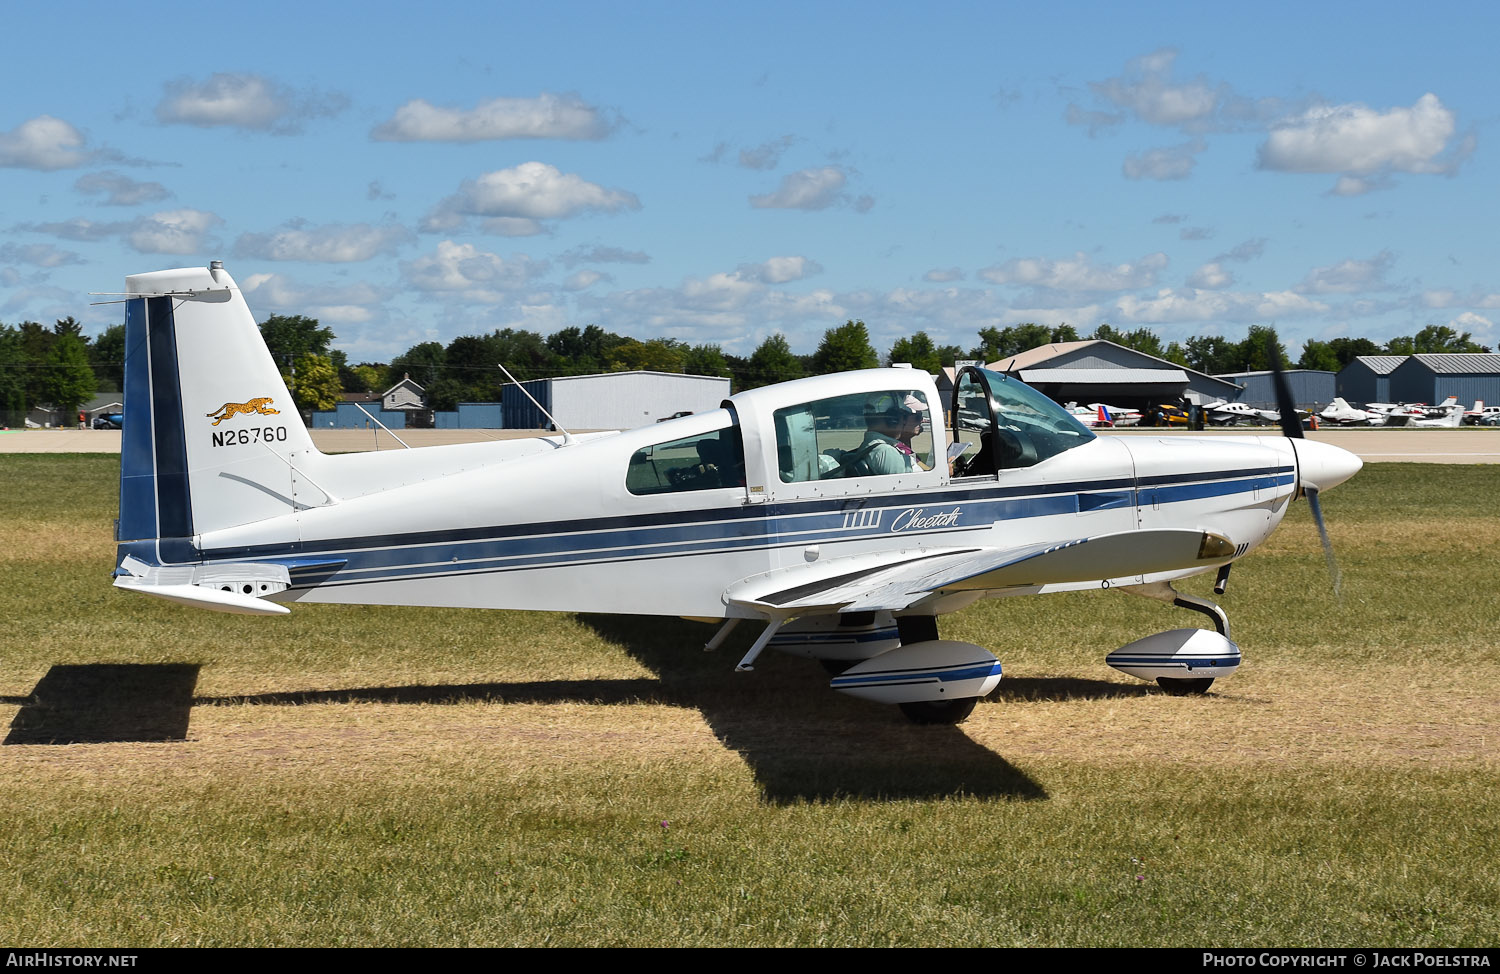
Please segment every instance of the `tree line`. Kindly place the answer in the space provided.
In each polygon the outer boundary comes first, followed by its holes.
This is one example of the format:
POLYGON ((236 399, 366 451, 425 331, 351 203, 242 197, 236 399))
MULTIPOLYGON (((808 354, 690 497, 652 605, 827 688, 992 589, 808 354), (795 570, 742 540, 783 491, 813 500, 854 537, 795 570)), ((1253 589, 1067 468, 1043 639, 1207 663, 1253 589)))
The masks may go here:
MULTIPOLYGON (((301 411, 333 409, 345 393, 380 393, 408 376, 422 386, 432 409, 452 410, 458 402, 498 401, 505 379, 496 366, 502 363, 520 379, 634 370, 647 370, 731 378, 736 391, 802 377, 903 362, 934 374, 962 359, 999 362, 1043 344, 1101 338, 1211 375, 1269 369, 1268 348, 1277 348, 1283 362, 1291 361, 1273 326, 1252 325, 1242 341, 1207 335, 1165 343, 1148 327, 1124 332, 1104 323, 1085 336, 1066 323, 1055 326, 1032 323, 978 329, 975 346, 937 345, 924 330, 896 340, 883 358, 876 352, 862 319, 827 329, 813 354, 794 354, 784 334, 769 335, 749 356, 737 356, 712 343, 692 344, 669 338, 638 340, 593 325, 568 327, 550 335, 509 328, 482 335, 461 336, 445 345, 434 341, 416 344, 387 363, 349 363, 345 352, 333 348, 334 332, 311 317, 273 315, 258 326, 301 411)), ((118 323, 91 339, 71 316, 49 327, 33 321, 0 326, 0 410, 11 424, 37 405, 51 404, 68 417, 97 393, 122 390, 125 327, 118 323)), ((1430 324, 1414 335, 1397 337, 1382 345, 1360 337, 1306 342, 1295 368, 1337 371, 1361 355, 1490 351, 1465 332, 1430 324)))

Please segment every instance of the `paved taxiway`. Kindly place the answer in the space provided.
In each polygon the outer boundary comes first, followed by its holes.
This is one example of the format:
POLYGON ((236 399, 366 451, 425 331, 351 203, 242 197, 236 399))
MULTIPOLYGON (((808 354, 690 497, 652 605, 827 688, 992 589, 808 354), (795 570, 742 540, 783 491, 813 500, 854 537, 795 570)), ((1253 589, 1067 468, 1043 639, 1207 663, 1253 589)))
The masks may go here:
MULTIPOLYGON (((1500 429, 1350 429, 1312 431, 1308 437, 1345 448, 1368 462, 1500 463, 1500 429)), ((121 438, 120 431, 70 430, 30 430, 0 432, 0 453, 119 453, 121 438)), ((313 430, 314 443, 324 452, 356 452, 403 448, 388 433, 365 430, 329 430, 313 430)), ((401 430, 398 435, 414 448, 455 443, 529 437, 542 434, 534 430, 401 430)), ((1275 429, 1243 429, 1213 430, 1198 434, 1175 430, 1139 429, 1103 431, 1106 435, 1175 437, 1187 435, 1227 436, 1280 435, 1275 429)))

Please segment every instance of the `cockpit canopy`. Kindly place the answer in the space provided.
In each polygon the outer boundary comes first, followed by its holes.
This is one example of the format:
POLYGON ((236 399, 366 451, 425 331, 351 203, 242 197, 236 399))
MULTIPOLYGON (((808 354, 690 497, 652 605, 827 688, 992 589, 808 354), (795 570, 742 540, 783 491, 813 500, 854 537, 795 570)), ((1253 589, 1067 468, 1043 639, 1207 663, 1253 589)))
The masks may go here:
POLYGON ((956 376, 952 406, 954 441, 967 447, 954 463, 954 476, 994 475, 1003 469, 1031 466, 1095 439, 1095 434, 1057 403, 1015 378, 971 365, 956 376))

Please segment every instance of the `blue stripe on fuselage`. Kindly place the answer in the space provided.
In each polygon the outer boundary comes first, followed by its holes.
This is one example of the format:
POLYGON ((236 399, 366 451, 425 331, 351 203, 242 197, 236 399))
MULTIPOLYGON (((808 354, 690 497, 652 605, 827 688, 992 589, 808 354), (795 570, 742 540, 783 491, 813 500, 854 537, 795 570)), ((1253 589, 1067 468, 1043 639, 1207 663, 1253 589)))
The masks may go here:
MULTIPOLYGON (((288 554, 337 553, 349 562, 328 582, 333 585, 619 561, 645 561, 663 557, 901 536, 890 530, 895 515, 916 508, 940 514, 952 503, 962 511, 952 526, 909 532, 913 540, 956 531, 974 531, 999 521, 1076 513, 1082 505, 1079 492, 1065 493, 1059 488, 1031 487, 1031 497, 1015 497, 1017 489, 950 491, 898 498, 859 498, 860 504, 820 501, 701 511, 474 529, 208 551, 203 554, 213 560, 254 558, 288 554), (880 517, 851 530, 845 512, 867 505, 880 511, 880 517)), ((1294 480, 1290 467, 1268 474, 1204 482, 1204 474, 1182 475, 1176 485, 1157 485, 1142 493, 1141 504, 1168 503, 1288 485, 1294 480)), ((1104 483, 1064 485, 1094 491, 1104 483)))

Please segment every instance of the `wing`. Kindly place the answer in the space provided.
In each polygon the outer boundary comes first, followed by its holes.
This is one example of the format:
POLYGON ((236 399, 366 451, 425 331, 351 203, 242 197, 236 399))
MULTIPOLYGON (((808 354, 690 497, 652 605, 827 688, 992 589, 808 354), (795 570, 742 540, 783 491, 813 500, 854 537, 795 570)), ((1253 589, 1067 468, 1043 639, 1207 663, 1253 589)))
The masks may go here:
POLYGON ((727 603, 771 615, 805 614, 810 611, 899 611, 933 594, 967 591, 989 591, 1049 584, 1094 581, 1189 568, 1206 568, 1232 558, 1235 545, 1220 536, 1196 530, 1134 531, 1005 549, 983 547, 906 549, 851 555, 809 565, 780 569, 741 580, 725 592, 727 603))

